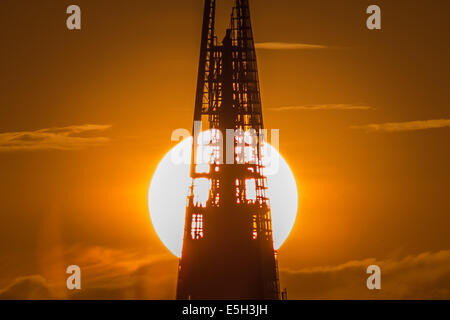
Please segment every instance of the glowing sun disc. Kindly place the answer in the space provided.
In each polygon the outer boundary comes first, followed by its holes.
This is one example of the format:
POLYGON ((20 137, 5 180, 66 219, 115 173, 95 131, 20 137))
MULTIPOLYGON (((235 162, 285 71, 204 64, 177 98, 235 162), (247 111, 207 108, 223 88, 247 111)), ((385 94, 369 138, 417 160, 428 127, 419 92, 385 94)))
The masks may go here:
MULTIPOLYGON (((160 162, 151 180, 148 195, 148 206, 152 223, 157 234, 164 245, 177 257, 181 256, 188 188, 191 182, 189 175, 191 166, 187 163, 191 160, 192 142, 192 137, 182 141, 169 151, 160 162), (178 164, 172 160, 183 153, 185 158, 190 160, 180 164, 178 164)), ((296 182, 293 173, 277 150, 268 145, 268 153, 279 157, 278 170, 266 173, 268 180, 268 193, 270 200, 273 230, 274 248, 279 249, 290 234, 296 220, 298 205, 298 194, 296 182)))

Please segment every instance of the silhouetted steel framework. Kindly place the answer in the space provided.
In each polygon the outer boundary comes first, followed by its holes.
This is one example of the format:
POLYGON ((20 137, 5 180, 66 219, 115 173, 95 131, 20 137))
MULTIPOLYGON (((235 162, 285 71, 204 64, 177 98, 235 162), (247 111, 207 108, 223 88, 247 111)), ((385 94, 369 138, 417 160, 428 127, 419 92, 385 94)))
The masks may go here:
MULTIPOLYGON (((182 255, 179 266, 177 293, 177 299, 279 299, 280 295, 276 254, 274 250, 269 200, 266 195, 268 178, 264 177, 260 146, 264 143, 263 136, 242 134, 253 129, 259 133, 263 128, 263 122, 256 56, 251 24, 248 0, 235 0, 230 27, 223 41, 219 46, 215 33, 215 0, 206 0, 205 4, 196 100, 194 115, 194 123, 201 121, 209 123, 209 142, 217 141, 223 135, 223 151, 213 147, 208 165, 196 162, 199 151, 194 142, 191 170, 192 185, 188 197, 182 255), (221 164, 230 148, 234 164, 221 164), (225 133, 228 128, 239 133, 228 142, 225 133), (221 159, 220 152, 224 154, 221 159)), ((194 141, 200 138, 194 135, 194 141)))

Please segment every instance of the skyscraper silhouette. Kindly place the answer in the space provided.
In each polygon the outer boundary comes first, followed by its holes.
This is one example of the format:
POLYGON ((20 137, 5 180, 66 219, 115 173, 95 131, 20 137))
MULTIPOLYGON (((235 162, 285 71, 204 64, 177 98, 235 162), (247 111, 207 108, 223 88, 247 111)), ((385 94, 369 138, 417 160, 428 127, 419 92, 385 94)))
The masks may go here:
POLYGON ((263 122, 256 56, 248 0, 235 0, 230 25, 222 42, 218 43, 215 33, 215 0, 205 0, 197 90, 194 114, 194 123, 202 122, 210 134, 194 135, 194 141, 209 144, 209 149, 194 142, 191 169, 192 184, 188 197, 182 255, 180 259, 177 290, 177 299, 279 299, 280 294, 276 256, 273 245, 272 229, 269 200, 267 196, 267 179, 264 175, 261 153, 263 122), (206 163, 197 160, 206 152, 209 156, 206 163), (232 138, 226 134, 227 129, 234 132, 232 138))

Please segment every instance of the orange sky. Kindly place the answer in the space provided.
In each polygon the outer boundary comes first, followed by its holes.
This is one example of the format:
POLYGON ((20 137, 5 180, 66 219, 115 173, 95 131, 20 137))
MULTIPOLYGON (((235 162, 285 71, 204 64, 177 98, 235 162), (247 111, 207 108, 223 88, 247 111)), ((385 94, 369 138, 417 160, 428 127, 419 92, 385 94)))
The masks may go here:
MULTIPOLYGON (((201 0, 177 1, 154 0, 110 1, 77 1, 82 10, 82 31, 67 31, 65 9, 72 1, 43 1, 3 0, 0 15, 2 23, 0 131, 0 297, 174 298, 177 261, 160 243, 149 220, 146 200, 149 182, 160 159, 174 145, 169 139, 174 128, 191 128, 203 5, 201 0), (65 266, 78 263, 85 270, 84 289, 74 296, 65 289, 65 266)), ((280 250, 281 285, 288 288, 290 298, 450 298, 450 203, 448 192, 450 185, 450 155, 448 144, 450 136, 449 43, 443 33, 448 27, 448 1, 376 1, 382 9, 382 32, 365 29, 365 9, 370 1, 336 1, 260 0, 251 2, 256 43, 272 42, 316 45, 320 48, 287 50, 284 46, 257 50, 265 125, 269 129, 280 129, 280 150, 294 172, 300 189, 300 214, 291 236, 280 250), (365 268, 375 261, 383 268, 383 288, 379 294, 367 291, 365 268)), ((228 0, 218 2, 218 35, 223 35, 232 3, 228 0)))

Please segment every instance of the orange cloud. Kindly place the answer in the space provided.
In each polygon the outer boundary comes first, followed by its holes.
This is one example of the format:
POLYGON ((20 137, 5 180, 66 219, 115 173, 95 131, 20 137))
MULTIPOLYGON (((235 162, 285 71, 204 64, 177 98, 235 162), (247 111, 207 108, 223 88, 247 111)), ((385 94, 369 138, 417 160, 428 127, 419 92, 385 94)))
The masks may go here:
POLYGON ((100 247, 83 248, 75 247, 68 252, 68 256, 73 256, 70 260, 72 264, 79 265, 82 271, 82 276, 83 282, 81 291, 74 291, 70 292, 69 299, 174 299, 175 294, 178 260, 171 255, 167 254, 159 255, 146 254, 141 252, 130 250, 123 250, 100 247))
POLYGON ((49 128, 32 131, 27 131, 0 133, 0 152, 26 151, 52 149, 59 150, 76 150, 91 146, 95 146, 102 145, 108 142, 108 138, 104 137, 86 136, 89 134, 104 131, 112 127, 109 125, 104 125, 88 124, 86 125, 72 126, 49 128))
POLYGON ((257 49, 272 50, 300 50, 321 49, 326 49, 330 47, 323 45, 308 44, 300 43, 273 42, 263 42, 261 43, 256 43, 255 46, 257 49))
POLYGON ((376 109, 370 106, 363 105, 341 104, 324 104, 320 105, 314 105, 292 106, 286 106, 269 108, 269 110, 281 112, 279 111, 323 111, 346 110, 372 110, 376 109))
MULTIPOLYGON (((41 270, 42 274, 17 278, 5 288, 0 290, 0 299, 35 299, 39 300, 46 299, 128 299, 174 299, 175 295, 178 260, 170 255, 155 255, 129 250, 123 250, 100 247, 82 247, 76 246, 66 251, 64 260, 69 264, 79 265, 81 272, 81 290, 68 290, 66 286, 66 278, 53 277, 50 272, 44 277, 45 270, 41 270)), ((51 261, 48 261, 48 268, 52 268, 51 261)), ((68 277, 63 268, 62 272, 68 277)))
POLYGON ((52 299, 53 296, 49 287, 46 280, 42 276, 38 275, 30 275, 32 276, 20 277, 14 280, 9 286, 2 290, 0 290, 0 300, 11 300, 22 299, 20 300, 52 299))
MULTIPOLYGON (((280 270, 281 287, 287 287, 289 299, 450 299, 450 249, 438 252, 427 252, 398 259, 378 260, 374 258, 351 261, 338 265, 313 267, 295 270, 285 269, 280 270), (367 267, 374 264, 381 267, 381 290, 367 290, 366 281, 369 276, 366 272, 367 267)), ((82 290, 68 291, 65 287, 65 282, 36 275, 17 278, 0 292, 0 299, 153 299, 174 299, 175 295, 178 260, 170 255, 154 255, 131 251, 96 247, 85 248, 75 247, 66 252, 66 260, 73 264, 79 265, 81 269, 82 290), (66 295, 60 296, 56 292, 61 292, 61 288, 66 291, 66 295)))
MULTIPOLYGON (((169 254, 157 255, 131 250, 124 250, 99 247, 85 247, 75 246, 65 251, 63 258, 67 265, 78 265, 81 270, 81 290, 68 290, 66 286, 66 280, 69 275, 65 273, 65 267, 60 271, 65 277, 54 276, 52 272, 46 272, 46 269, 41 269, 41 274, 24 277, 19 277, 4 289, 0 289, 0 299, 90 299, 94 300, 101 299, 175 299, 175 294, 178 264, 178 260, 169 254)), ((60 268, 59 264, 52 265, 53 261, 49 261, 45 268, 51 269, 56 267, 60 268)))
POLYGON ((361 129, 370 132, 394 132, 411 131, 431 129, 447 127, 450 127, 450 119, 438 119, 436 120, 413 121, 407 122, 396 122, 376 124, 372 124, 357 126, 352 126, 351 129, 361 129))
POLYGON ((409 256, 402 259, 392 259, 381 261, 370 259, 348 262, 340 265, 319 267, 296 270, 285 269, 280 271, 281 284, 287 287, 290 299, 450 299, 450 250, 432 253, 428 252, 413 256, 409 256), (365 273, 367 268, 371 264, 379 265, 381 269, 381 290, 367 290, 366 281, 369 275, 365 273))

